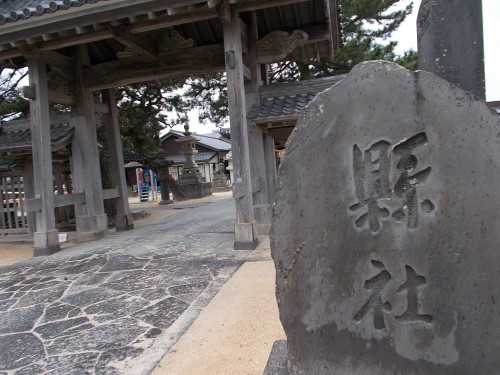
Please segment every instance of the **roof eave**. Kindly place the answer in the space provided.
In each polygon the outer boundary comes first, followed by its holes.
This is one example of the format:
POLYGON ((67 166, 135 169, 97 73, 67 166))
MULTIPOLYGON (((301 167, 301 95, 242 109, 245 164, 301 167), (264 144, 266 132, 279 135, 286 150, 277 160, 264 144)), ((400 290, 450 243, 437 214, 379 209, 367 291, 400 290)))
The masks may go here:
POLYGON ((173 8, 207 2, 200 0, 173 0, 169 1, 161 0, 135 0, 131 2, 127 0, 115 0, 113 1, 99 2, 92 4, 86 4, 79 7, 72 7, 65 10, 38 16, 32 16, 24 20, 4 24, 0 26, 0 44, 32 38, 37 36, 59 32, 80 27, 123 18, 133 17, 137 15, 164 10, 168 8, 173 8))

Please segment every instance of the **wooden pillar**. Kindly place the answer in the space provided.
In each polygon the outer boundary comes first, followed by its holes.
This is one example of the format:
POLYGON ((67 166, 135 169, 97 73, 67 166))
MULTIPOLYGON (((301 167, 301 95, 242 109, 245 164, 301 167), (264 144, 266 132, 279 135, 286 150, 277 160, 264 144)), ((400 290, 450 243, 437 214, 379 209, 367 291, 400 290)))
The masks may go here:
POLYGON ((115 99, 115 94, 114 90, 109 89, 102 92, 104 102, 108 104, 109 109, 109 113, 104 115, 104 119, 106 128, 109 154, 111 159, 112 177, 113 185, 117 187, 121 196, 117 199, 116 231, 121 231, 130 230, 134 228, 133 220, 129 205, 127 188, 120 135, 118 116, 118 110, 115 99))
POLYGON ((265 164, 265 168, 267 176, 268 192, 268 201, 272 207, 274 203, 275 199, 275 194, 277 179, 277 168, 276 159, 274 139, 270 133, 268 134, 263 134, 264 142, 265 164))
POLYGON ((74 189, 85 193, 85 205, 76 207, 77 238, 79 242, 89 241, 103 238, 107 233, 107 218, 104 212, 103 193, 97 142, 94 104, 92 92, 83 85, 83 77, 82 70, 84 65, 88 64, 88 54, 85 46, 78 46, 77 50, 75 87, 76 103, 74 110, 76 124, 74 134, 72 148, 72 168, 74 189))
MULTIPOLYGON (((272 215, 272 202, 270 199, 270 186, 269 179, 273 177, 269 175, 268 168, 266 163, 265 152, 264 134, 260 128, 254 125, 249 124, 249 143, 251 159, 254 201, 253 210, 259 233, 265 234, 269 233, 272 215)), ((250 72, 251 78, 245 85, 246 102, 248 111, 254 105, 260 102, 259 88, 262 83, 260 66, 257 61, 256 50, 256 42, 258 38, 255 12, 251 12, 247 36, 248 43, 247 64, 250 72)))
POLYGON ((32 142, 34 189, 35 197, 40 198, 41 204, 40 210, 36 212, 36 231, 34 234, 34 256, 45 255, 49 255, 61 250, 60 249, 58 234, 55 224, 53 183, 50 124, 48 93, 47 72, 47 68, 46 63, 39 58, 28 58, 28 64, 30 85, 35 87, 35 99, 30 99, 31 128, 32 142))
POLYGON ((241 21, 234 5, 231 5, 229 14, 222 18, 223 28, 227 78, 229 112, 234 171, 233 192, 236 208, 235 240, 234 249, 254 249, 257 244, 257 230, 254 220, 252 187, 249 144, 248 137, 247 111, 245 102, 244 73, 241 36, 241 21))
MULTIPOLYGON (((24 199, 26 200, 35 198, 35 195, 33 163, 32 159, 27 158, 24 162, 23 169, 23 181, 24 199)), ((34 237, 34 233, 36 232, 36 212, 27 212, 27 216, 28 232, 31 237, 34 237)))

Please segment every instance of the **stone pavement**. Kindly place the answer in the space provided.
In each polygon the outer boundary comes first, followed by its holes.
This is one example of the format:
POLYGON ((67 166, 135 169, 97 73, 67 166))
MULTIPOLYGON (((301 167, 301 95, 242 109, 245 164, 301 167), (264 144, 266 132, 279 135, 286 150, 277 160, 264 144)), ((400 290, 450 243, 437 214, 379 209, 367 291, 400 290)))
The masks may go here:
POLYGON ((222 287, 218 293, 203 310, 194 322, 158 365, 152 375, 277 375, 287 374, 282 370, 286 363, 286 348, 280 352, 279 361, 272 361, 266 368, 274 342, 286 337, 280 322, 275 293, 275 267, 270 255, 269 237, 263 238, 257 249, 248 256, 245 262, 222 287))
POLYGON ((234 233, 233 224, 235 215, 233 199, 229 198, 218 202, 203 205, 156 221, 132 231, 115 233, 100 241, 77 245, 49 257, 38 257, 0 268, 0 375, 47 374, 53 375, 112 374, 148 374, 185 331, 220 288, 244 261, 250 252, 233 250, 234 233))

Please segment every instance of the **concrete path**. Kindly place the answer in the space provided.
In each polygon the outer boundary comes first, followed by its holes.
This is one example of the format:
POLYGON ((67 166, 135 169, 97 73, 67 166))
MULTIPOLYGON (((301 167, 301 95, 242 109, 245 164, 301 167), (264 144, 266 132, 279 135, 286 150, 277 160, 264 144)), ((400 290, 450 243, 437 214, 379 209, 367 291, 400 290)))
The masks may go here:
POLYGON ((245 260, 250 251, 233 251, 235 213, 233 199, 224 200, 181 212, 177 215, 163 218, 132 231, 113 234, 100 241, 73 246, 53 256, 35 258, 0 268, 0 375, 49 374, 79 375, 86 374, 149 374, 160 360, 178 340, 207 304, 245 260))
POLYGON ((275 271, 274 264, 270 256, 269 240, 267 237, 222 288, 187 331, 162 360, 152 375, 263 375, 274 341, 286 338, 278 316, 278 310, 274 292, 275 271))

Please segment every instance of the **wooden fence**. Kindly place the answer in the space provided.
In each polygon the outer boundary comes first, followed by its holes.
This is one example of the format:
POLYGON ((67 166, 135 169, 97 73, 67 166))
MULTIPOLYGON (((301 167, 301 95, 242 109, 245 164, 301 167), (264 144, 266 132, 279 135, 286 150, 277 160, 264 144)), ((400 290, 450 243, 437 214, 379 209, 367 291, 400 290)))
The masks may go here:
POLYGON ((0 194, 3 203, 1 208, 0 229, 0 235, 13 234, 28 234, 28 228, 26 208, 24 193, 24 188, 22 176, 19 174, 12 174, 8 175, 2 175, 0 178, 0 194))

